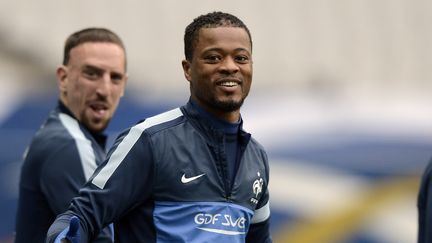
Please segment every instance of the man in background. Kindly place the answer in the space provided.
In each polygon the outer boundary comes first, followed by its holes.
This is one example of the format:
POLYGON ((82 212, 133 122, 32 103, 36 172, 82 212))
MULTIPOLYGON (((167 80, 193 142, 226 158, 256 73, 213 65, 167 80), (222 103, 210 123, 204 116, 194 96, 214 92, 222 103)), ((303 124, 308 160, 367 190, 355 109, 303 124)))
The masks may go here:
POLYGON ((418 200, 417 204, 418 208, 418 243, 428 243, 432 242, 432 161, 430 161, 426 168, 422 177, 418 196, 418 200))
MULTIPOLYGON (((79 190, 93 173, 97 166, 101 164, 105 158, 105 146, 107 138, 102 132, 108 125, 123 95, 127 79, 126 68, 126 53, 122 40, 110 30, 102 28, 87 28, 74 33, 68 37, 65 44, 63 64, 57 68, 56 74, 59 93, 59 100, 57 106, 49 115, 47 119, 34 136, 30 145, 25 153, 21 174, 19 188, 19 198, 16 222, 16 243, 44 242, 49 227, 54 221, 56 216, 67 209, 73 197, 77 196, 79 190)), ((113 232, 110 227, 106 227, 95 237, 93 242, 113 242, 113 232)))

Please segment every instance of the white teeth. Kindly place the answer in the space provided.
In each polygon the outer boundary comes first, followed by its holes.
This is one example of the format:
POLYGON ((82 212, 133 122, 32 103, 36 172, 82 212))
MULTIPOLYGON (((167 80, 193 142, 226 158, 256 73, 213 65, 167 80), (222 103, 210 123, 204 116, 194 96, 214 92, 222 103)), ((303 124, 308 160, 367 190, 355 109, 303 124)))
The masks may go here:
POLYGON ((235 82, 224 82, 219 85, 224 86, 229 86, 230 87, 235 86, 238 84, 235 82))

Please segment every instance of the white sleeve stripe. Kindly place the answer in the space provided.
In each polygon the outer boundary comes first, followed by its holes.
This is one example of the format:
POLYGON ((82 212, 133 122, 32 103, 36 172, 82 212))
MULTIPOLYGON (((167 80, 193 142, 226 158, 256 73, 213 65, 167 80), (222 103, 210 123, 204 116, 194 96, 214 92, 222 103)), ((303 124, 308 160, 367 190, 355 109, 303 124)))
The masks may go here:
POLYGON ((251 222, 253 224, 262 222, 268 219, 270 215, 270 209, 269 202, 267 202, 267 204, 259 209, 255 210, 251 222))
POLYGON ((97 166, 94 152, 91 141, 85 137, 84 133, 81 130, 77 121, 68 115, 60 112, 59 117, 60 121, 69 133, 74 139, 77 147, 83 170, 84 174, 86 180, 88 180, 95 170, 97 166))
POLYGON ((147 119, 143 122, 136 125, 131 128, 129 132, 126 136, 111 155, 107 163, 93 179, 92 182, 93 184, 101 189, 103 189, 107 181, 122 162, 141 135, 144 130, 155 125, 175 119, 183 115, 180 109, 177 108, 147 119))

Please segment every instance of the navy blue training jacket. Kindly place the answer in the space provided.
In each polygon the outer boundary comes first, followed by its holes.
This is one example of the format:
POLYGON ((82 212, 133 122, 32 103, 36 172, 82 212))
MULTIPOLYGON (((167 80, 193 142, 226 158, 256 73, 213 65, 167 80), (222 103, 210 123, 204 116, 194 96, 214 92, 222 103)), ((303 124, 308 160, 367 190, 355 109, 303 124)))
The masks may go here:
POLYGON ((80 196, 74 199, 68 211, 60 216, 50 228, 47 242, 53 242, 56 236, 68 226, 70 217, 75 214, 80 218, 82 243, 93 237, 93 233, 111 222, 115 222, 115 242, 271 242, 269 230, 269 219, 270 215, 268 186, 269 174, 267 156, 262 146, 242 129, 239 138, 241 157, 236 176, 231 186, 227 170, 226 154, 224 150, 224 132, 213 128, 210 122, 197 111, 190 102, 185 106, 151 117, 136 125, 121 134, 110 151, 104 165, 99 168, 84 188, 80 190, 80 196))
MULTIPOLYGON (((90 177, 99 164, 105 160, 105 145, 106 137, 101 134, 92 134, 74 118, 71 113, 60 101, 58 107, 50 113, 47 119, 34 136, 30 145, 27 150, 22 167, 19 188, 19 198, 16 221, 16 236, 15 243, 44 242, 49 227, 54 221, 57 215, 67 210, 73 197, 77 196, 80 189, 90 177)), ((105 229, 94 242, 112 242, 110 229, 105 229)))
POLYGON ((418 232, 418 243, 428 243, 432 242, 432 159, 427 166, 423 175, 421 181, 418 198, 418 223, 419 227, 418 232))

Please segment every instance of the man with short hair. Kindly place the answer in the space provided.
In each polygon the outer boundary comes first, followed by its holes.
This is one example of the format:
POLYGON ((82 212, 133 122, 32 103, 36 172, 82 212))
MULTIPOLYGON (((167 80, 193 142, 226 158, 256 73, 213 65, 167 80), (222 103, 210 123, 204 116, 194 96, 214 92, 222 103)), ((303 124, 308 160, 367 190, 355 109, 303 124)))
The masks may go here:
POLYGON ((116 242, 197 242, 271 242, 269 223, 270 214, 268 185, 269 181, 269 169, 266 152, 260 144, 242 129, 243 121, 240 114, 240 108, 249 92, 252 80, 252 40, 248 29, 241 20, 229 13, 215 12, 197 17, 185 30, 185 58, 182 62, 184 74, 190 85, 190 98, 186 105, 149 118, 127 130, 120 135, 104 163, 95 173, 71 205, 67 212, 59 216, 48 232, 48 242, 88 242, 99 228, 114 221, 116 242))
MULTIPOLYGON (((120 38, 110 30, 102 28, 86 28, 70 35, 65 44, 63 65, 57 68, 57 80, 59 92, 59 101, 57 106, 49 115, 47 119, 35 135, 25 154, 24 162, 22 166, 19 189, 19 199, 16 224, 16 243, 26 242, 44 242, 49 227, 54 221, 57 215, 67 210, 72 198, 78 195, 79 190, 91 176, 96 168, 105 160, 105 150, 106 136, 102 133, 109 123, 124 93, 125 85, 127 80, 125 48, 120 38)), ((94 234, 92 242, 113 242, 113 229, 100 227, 100 234, 94 234)))

